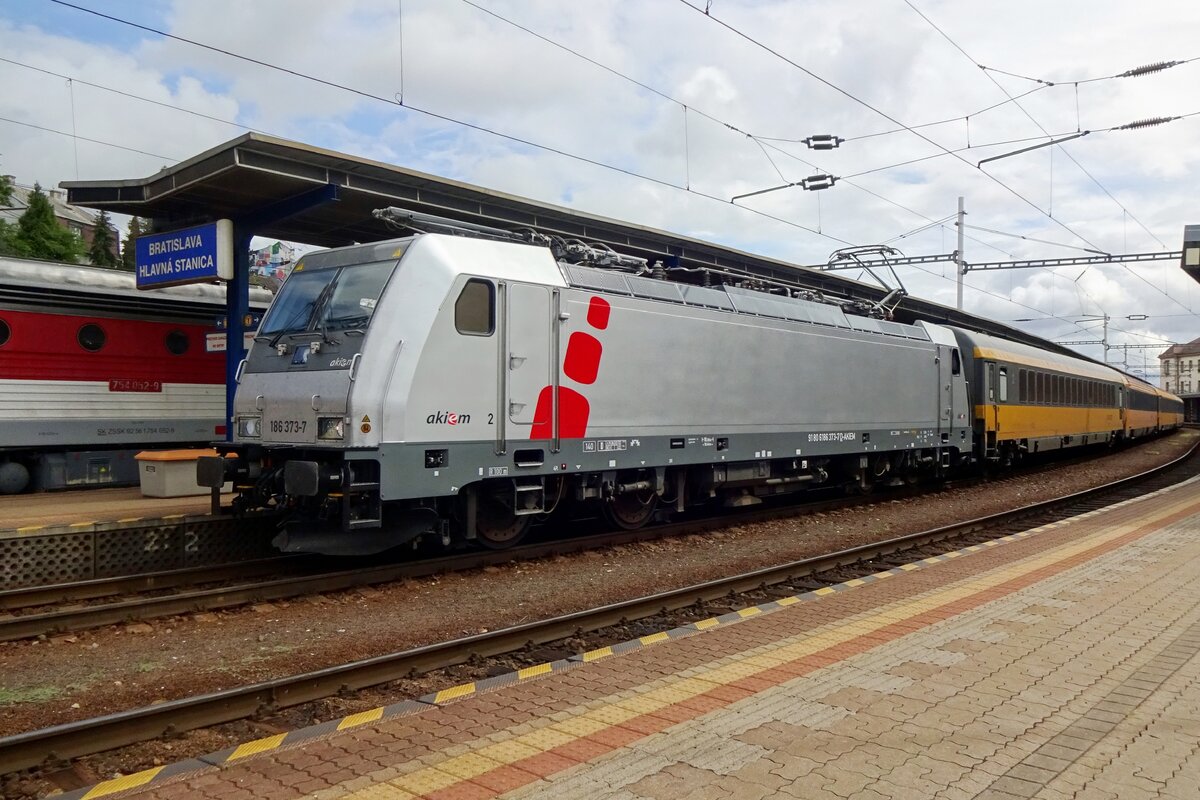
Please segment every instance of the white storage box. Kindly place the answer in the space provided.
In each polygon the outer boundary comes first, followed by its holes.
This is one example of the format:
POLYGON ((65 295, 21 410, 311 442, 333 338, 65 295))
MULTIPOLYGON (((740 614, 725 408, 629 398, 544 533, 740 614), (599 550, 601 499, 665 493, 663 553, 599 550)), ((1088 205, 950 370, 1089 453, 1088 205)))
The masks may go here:
MULTIPOLYGON (((216 455, 215 451, 208 449, 189 449, 185 450, 145 451, 135 455, 139 465, 139 476, 142 495, 148 497, 178 497, 210 494, 211 488, 197 484, 196 467, 198 457, 216 455)), ((228 483, 224 490, 229 491, 228 483)))

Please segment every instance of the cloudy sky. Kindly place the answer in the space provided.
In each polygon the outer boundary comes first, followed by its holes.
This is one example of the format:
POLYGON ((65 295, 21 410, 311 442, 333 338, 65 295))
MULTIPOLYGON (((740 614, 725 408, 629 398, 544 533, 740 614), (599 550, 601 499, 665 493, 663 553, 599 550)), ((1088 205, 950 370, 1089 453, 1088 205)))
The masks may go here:
MULTIPOLYGON (((1200 224, 1200 39, 1200 3, 1177 0, 976 0, 858 0, 848 3, 789 0, 273 0, 4 0, 0 13, 0 168, 22 183, 140 177, 252 129, 805 264, 822 263, 839 247, 887 242, 911 256, 954 251, 957 197, 966 197, 968 262, 1179 250, 1184 224, 1200 224), (840 178, 820 193, 795 187, 731 201, 733 197, 820 174, 840 178), (977 167, 984 159, 1083 130, 1092 134, 977 167), (837 150, 814 152, 798 140, 827 133, 847 139, 837 150), (1133 68, 1170 61, 1187 62, 1138 77, 1110 78, 1133 68), (1104 130, 1140 120, 1178 116, 1183 119, 1138 130, 1104 130), (307 78, 174 39, 148 28, 302 74, 307 78)), ((1162 344, 1199 337, 1200 289, 1173 262, 972 272, 966 278, 965 307, 1062 341, 1099 339, 1100 322, 1078 320, 1108 314, 1112 344, 1162 344)), ((899 271, 908 292, 950 305, 956 303, 953 267, 929 263, 899 271)), ((1156 374, 1156 349, 1113 349, 1108 360, 1156 374)), ((1078 348, 1098 359, 1100 345, 1078 348)))

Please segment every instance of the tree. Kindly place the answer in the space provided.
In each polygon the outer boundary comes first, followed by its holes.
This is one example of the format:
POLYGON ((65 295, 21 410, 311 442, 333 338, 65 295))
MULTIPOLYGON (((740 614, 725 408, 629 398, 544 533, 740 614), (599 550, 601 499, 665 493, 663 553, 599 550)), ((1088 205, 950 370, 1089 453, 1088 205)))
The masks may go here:
MULTIPOLYGON (((13 255, 17 253, 13 238, 15 230, 6 220, 0 220, 0 255, 13 255)), ((7 175, 0 175, 0 207, 10 207, 12 202, 12 184, 7 175)))
POLYGON ((105 211, 101 210, 96 218, 93 240, 88 251, 88 258, 94 265, 110 268, 121 266, 121 262, 113 251, 115 243, 113 232, 110 226, 110 219, 105 211))
POLYGON ((141 234, 141 220, 135 216, 130 219, 127 229, 127 234, 124 241, 121 254, 122 268, 127 271, 136 271, 136 248, 135 243, 137 239, 141 234))
POLYGON ((30 194, 26 210, 18 220, 13 241, 17 252, 22 256, 68 262, 77 262, 84 253, 83 242, 76 234, 60 225, 55 216, 51 202, 36 182, 30 194))

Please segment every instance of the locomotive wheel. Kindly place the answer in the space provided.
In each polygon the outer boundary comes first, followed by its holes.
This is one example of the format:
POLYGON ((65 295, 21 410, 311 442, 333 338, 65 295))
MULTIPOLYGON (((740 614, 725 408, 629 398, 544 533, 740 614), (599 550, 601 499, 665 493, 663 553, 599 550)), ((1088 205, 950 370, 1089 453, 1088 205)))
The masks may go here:
POLYGON ((608 522, 617 527, 627 530, 636 530, 647 524, 651 519, 657 507, 658 496, 651 492, 648 500, 643 500, 639 493, 631 492, 610 498, 601 504, 603 515, 608 522))
POLYGON ((532 521, 532 515, 516 515, 511 507, 492 494, 480 494, 477 501, 476 522, 477 542, 488 549, 498 550, 514 546, 522 540, 527 533, 532 521))

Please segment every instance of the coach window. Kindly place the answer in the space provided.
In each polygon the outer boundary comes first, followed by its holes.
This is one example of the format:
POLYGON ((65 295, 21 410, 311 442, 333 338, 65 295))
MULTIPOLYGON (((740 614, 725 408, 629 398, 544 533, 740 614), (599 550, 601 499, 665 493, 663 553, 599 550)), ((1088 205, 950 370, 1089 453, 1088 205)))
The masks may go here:
POLYGON ((1001 367, 999 370, 999 379, 998 383, 999 391, 999 402, 1008 402, 1008 395, 1007 368, 1001 367))
POLYGON ((1020 369, 1018 374, 1019 396, 1019 401, 1028 403, 1030 399, 1029 388, 1029 376, 1028 371, 1024 369, 1020 369))
POLYGON ((494 287, 490 282, 472 278, 465 284, 455 304, 455 324, 458 332, 467 335, 489 336, 494 332, 495 305, 494 287))
POLYGON ((171 354, 178 355, 182 355, 187 352, 189 345, 189 341, 187 336, 183 331, 176 330, 169 332, 165 338, 165 344, 166 348, 171 354))
POLYGON ((77 341, 82 348, 90 352, 96 352, 103 348, 106 342, 106 335, 103 329, 97 324, 86 324, 79 329, 77 336, 77 341))
POLYGON ((6 344, 10 337, 11 332, 8 323, 2 319, 0 319, 0 346, 6 344))

